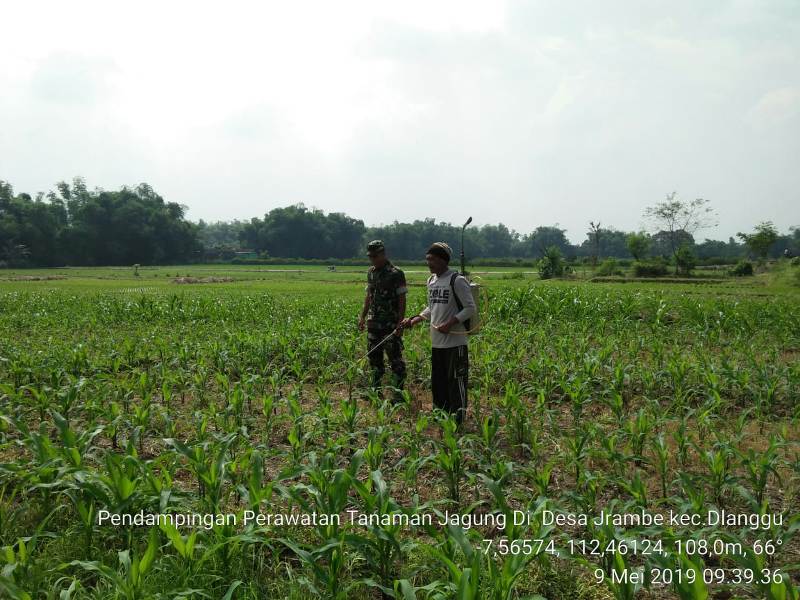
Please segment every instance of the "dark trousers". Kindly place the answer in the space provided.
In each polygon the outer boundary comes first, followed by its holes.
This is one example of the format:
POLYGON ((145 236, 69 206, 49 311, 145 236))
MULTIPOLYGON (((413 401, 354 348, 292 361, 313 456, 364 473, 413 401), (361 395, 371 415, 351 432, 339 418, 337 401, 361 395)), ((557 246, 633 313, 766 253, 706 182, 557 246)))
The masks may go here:
POLYGON ((454 415, 457 423, 461 424, 464 418, 467 406, 468 369, 469 365, 467 344, 450 348, 432 348, 432 367, 431 378, 433 401, 433 405, 454 415))
MULTIPOLYGON (((376 388, 380 386, 385 371, 384 354, 385 353, 392 371, 392 378, 391 385, 399 389, 403 388, 406 376, 406 366, 402 356, 403 344, 402 338, 398 336, 393 336, 371 354, 369 360, 372 372, 372 386, 376 388)), ((377 344, 393 331, 393 327, 388 329, 374 329, 368 331, 368 351, 372 350, 377 344)))

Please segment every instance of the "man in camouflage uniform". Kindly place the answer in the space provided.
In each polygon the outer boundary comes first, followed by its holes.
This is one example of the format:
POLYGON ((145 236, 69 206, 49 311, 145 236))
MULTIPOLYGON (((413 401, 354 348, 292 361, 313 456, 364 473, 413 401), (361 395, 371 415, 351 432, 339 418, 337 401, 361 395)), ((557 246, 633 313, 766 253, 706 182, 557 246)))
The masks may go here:
POLYGON ((405 314, 407 287, 404 273, 388 260, 383 242, 375 239, 367 245, 367 253, 372 265, 369 270, 365 298, 359 321, 359 329, 363 331, 366 325, 369 351, 395 330, 395 334, 380 347, 369 355, 372 372, 372 387, 378 389, 385 371, 384 362, 384 351, 388 359, 392 372, 392 386, 402 391, 406 375, 406 366, 402 356, 402 329, 397 329, 405 314))

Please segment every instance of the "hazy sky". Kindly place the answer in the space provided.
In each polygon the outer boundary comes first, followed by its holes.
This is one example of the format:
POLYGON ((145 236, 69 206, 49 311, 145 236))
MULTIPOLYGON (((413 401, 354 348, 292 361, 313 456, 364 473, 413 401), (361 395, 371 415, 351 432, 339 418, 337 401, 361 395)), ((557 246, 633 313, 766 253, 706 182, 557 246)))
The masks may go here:
POLYGON ((0 3, 0 178, 10 181, 18 192, 47 191, 58 181, 82 174, 90 185, 111 189, 146 181, 168 200, 188 204, 190 219, 223 220, 260 216, 272 208, 299 202, 328 211, 342 211, 372 224, 427 217, 459 223, 472 214, 476 224, 503 222, 521 232, 558 222, 575 242, 583 238, 590 219, 625 230, 642 226, 642 210, 675 189, 682 199, 709 198, 719 213, 720 226, 697 236, 721 239, 771 218, 782 231, 800 223, 800 4, 797 0, 486 2, 459 0, 331 2, 36 2, 0 3))

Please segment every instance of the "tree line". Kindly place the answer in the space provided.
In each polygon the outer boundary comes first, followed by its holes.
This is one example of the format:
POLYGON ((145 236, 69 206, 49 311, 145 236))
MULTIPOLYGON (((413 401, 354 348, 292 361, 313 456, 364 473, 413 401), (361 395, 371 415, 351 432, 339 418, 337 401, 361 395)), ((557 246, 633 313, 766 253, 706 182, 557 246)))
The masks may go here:
POLYGON ((186 206, 166 201, 145 183, 133 188, 124 187, 118 191, 89 190, 82 179, 77 178, 70 184, 61 181, 55 191, 33 197, 26 193, 15 195, 12 186, 7 182, 0 180, 0 264, 15 266, 110 265, 154 264, 195 260, 203 257, 203 249, 198 233, 198 226, 185 219, 186 206))
MULTIPOLYGON (((446 241, 458 252, 462 226, 428 219, 368 227, 363 221, 338 212, 328 213, 299 204, 277 208, 248 221, 192 222, 186 218, 186 206, 164 200, 147 184, 115 191, 89 190, 84 180, 76 177, 72 183, 60 182, 54 191, 32 195, 25 193, 15 194, 10 183, 0 180, 0 266, 34 266, 168 264, 233 259, 237 257, 303 259, 345 259, 363 257, 367 240, 382 239, 394 259, 418 260, 431 241, 446 241)), ((541 226, 525 234, 501 224, 467 228, 464 237, 468 258, 539 259, 555 247, 567 259, 675 257, 679 251, 691 252, 699 260, 734 261, 745 256, 778 257, 787 250, 794 255, 800 254, 800 229, 793 228, 786 234, 780 234, 772 223, 760 223, 753 233, 742 233, 725 241, 695 239, 698 233, 712 224, 707 200, 682 202, 673 194, 644 211, 654 226, 650 232, 624 232, 590 220, 584 241, 573 245, 558 225, 541 226)))

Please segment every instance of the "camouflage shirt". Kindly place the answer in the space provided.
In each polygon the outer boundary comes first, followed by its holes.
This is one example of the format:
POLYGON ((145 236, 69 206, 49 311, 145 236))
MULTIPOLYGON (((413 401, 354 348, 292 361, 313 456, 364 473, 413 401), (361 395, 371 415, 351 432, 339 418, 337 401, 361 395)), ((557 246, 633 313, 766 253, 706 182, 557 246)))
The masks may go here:
POLYGON ((400 296, 408 292, 404 273, 387 260, 383 267, 377 270, 371 266, 368 272, 368 281, 366 289, 370 299, 369 311, 367 316, 368 320, 368 328, 373 329, 394 328, 401 317, 399 310, 400 296))

